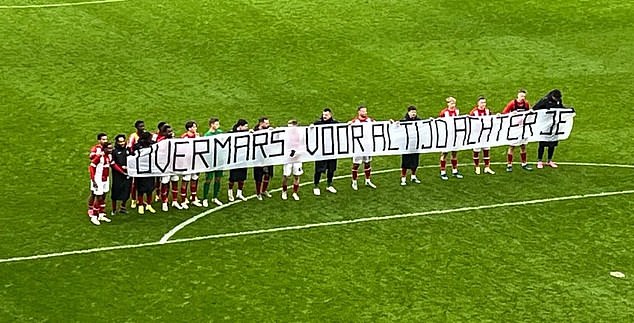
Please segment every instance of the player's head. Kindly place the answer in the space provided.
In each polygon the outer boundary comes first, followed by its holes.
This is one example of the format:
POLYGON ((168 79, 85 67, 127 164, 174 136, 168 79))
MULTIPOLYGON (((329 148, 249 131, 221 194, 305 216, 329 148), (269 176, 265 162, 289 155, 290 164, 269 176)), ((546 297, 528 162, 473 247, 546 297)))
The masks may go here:
POLYGON ((456 105, 456 100, 455 98, 450 96, 445 99, 447 107, 451 109, 455 109, 456 105))
POLYGON ((143 120, 136 120, 134 126, 135 128, 139 134, 145 130, 145 124, 143 120))
POLYGON ((119 134, 115 136, 115 142, 116 146, 121 147, 125 147, 126 145, 126 136, 123 134, 119 134))
POLYGON ((290 119, 292 120, 288 120, 287 125, 287 126, 292 127, 292 126, 296 126, 298 125, 298 121, 295 119, 290 119))
POLYGON ((157 129, 160 133, 161 128, 162 130, 163 125, 164 125, 168 122, 164 121, 160 121, 157 126, 157 129))
POLYGON ((520 101, 525 100, 527 92, 526 90, 522 88, 523 89, 519 89, 517 95, 517 100, 520 101))
POLYGON ((104 152, 108 154, 112 152, 113 148, 113 144, 110 142, 106 142, 102 144, 102 148, 104 152))
POLYGON ((163 125, 160 131, 160 135, 161 135, 167 138, 173 138, 174 134, 172 126, 166 123, 166 124, 163 125))
POLYGON ((407 109, 406 118, 413 119, 415 119, 417 116, 417 107, 413 105, 409 105, 407 109))
POLYGON ((187 121, 185 125, 185 128, 187 132, 196 132, 197 130, 197 123, 195 121, 191 120, 189 121, 187 121))
POLYGON ((139 138, 138 143, 143 147, 148 147, 151 145, 152 141, 152 135, 150 132, 144 131, 139 135, 139 138))
POLYGON ((550 94, 550 98, 554 101, 559 102, 562 100, 562 94, 560 90, 558 89, 554 89, 548 94, 550 94))
POLYGON ((363 118, 367 117, 367 107, 364 105, 359 105, 357 109, 358 116, 363 118))
POLYGON ((258 119, 258 126, 256 126, 260 129, 265 129, 269 128, 270 124, 269 118, 267 117, 262 117, 258 119))
POLYGON ((332 119, 332 114, 333 114, 331 109, 329 108, 324 108, 322 112, 322 120, 326 121, 332 119))
POLYGON ((242 131, 248 130, 248 122, 244 119, 238 119, 237 121, 232 128, 232 130, 233 132, 242 131))
POLYGON ((483 109, 486 108, 487 101, 485 97, 483 96, 479 96, 477 102, 477 106, 479 109, 483 109))
POLYGON ((102 132, 97 134, 97 141, 102 145, 108 141, 108 138, 106 133, 105 133, 102 132))
POLYGON ((208 124, 210 129, 215 130, 219 129, 220 125, 219 118, 215 117, 211 117, 208 124))

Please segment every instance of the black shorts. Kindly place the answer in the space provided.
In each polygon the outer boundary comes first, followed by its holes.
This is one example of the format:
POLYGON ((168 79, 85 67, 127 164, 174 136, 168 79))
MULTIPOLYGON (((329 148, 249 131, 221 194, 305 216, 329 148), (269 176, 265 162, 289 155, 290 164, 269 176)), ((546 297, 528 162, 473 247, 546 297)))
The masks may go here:
POLYGON ((136 189, 138 194, 151 193, 154 189, 155 182, 155 178, 153 177, 137 177, 136 179, 135 177, 136 189))
POLYGON ((554 147, 558 146, 558 141, 540 141, 539 144, 540 147, 554 147))
POLYGON ((415 153, 411 154, 406 154, 402 155, 402 159, 401 168, 409 169, 413 169, 418 167, 419 165, 419 153, 415 153))
POLYGON ((253 173, 255 181, 262 181, 263 177, 265 174, 269 176, 269 178, 273 178, 274 168, 273 166, 265 166, 263 167, 254 167, 253 169, 253 173))
POLYGON ((323 173, 327 171, 328 170, 332 172, 336 171, 337 165, 337 159, 332 159, 328 160, 324 160, 316 161, 315 164, 315 173, 323 173))
POLYGON ((236 182, 245 181, 247 178, 247 168, 240 168, 238 169, 231 169, 229 172, 229 181, 232 182, 236 182))
POLYGON ((131 179, 127 178, 127 176, 117 172, 113 172, 112 179, 111 195, 111 199, 115 200, 122 201, 129 199, 130 195, 130 189, 131 179))

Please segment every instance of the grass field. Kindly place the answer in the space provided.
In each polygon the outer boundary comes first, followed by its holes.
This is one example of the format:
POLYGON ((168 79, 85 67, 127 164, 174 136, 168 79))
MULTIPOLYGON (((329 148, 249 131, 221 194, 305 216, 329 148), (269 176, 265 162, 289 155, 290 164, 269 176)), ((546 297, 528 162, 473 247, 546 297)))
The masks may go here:
MULTIPOLYGON (((1 8, 16 5, 54 3, 59 0, 5 0, 0 3, 0 148, 0 321, 550 321, 634 321, 633 193, 634 150, 631 146, 631 96, 634 79, 634 4, 624 1, 359 1, 279 1, 139 0, 50 8, 1 8), (267 114, 276 126, 293 117, 306 124, 317 119, 323 106, 333 107, 336 119, 352 119, 359 103, 367 104, 370 115, 380 120, 401 118, 409 104, 416 104, 422 117, 437 115, 447 95, 456 96, 461 110, 472 108, 478 95, 486 95, 493 111, 499 111, 521 86, 528 89, 528 99, 533 103, 552 88, 561 88, 566 103, 578 111, 572 136, 560 144, 555 160, 569 163, 558 168, 506 174, 499 163, 496 176, 473 175, 469 151, 459 154, 465 179, 443 182, 437 177, 437 154, 421 156, 420 185, 399 186, 399 157, 377 157, 373 163, 376 192, 363 188, 354 193, 349 184, 350 160, 340 160, 336 195, 312 196, 310 184, 300 189, 301 201, 281 201, 278 193, 261 203, 253 199, 218 210, 194 209, 149 215, 115 216, 111 225, 92 226, 84 213, 88 193, 87 154, 97 132, 132 133, 134 120, 142 117, 151 129, 160 120, 170 121, 182 134, 185 121, 193 118, 203 125, 210 116, 219 116, 225 130, 239 117, 252 121, 267 114), (21 260, 12 258, 117 246, 126 248, 21 260), (168 244, 157 243, 169 230, 203 211, 205 215, 174 234, 168 244), (408 216, 346 224, 340 221, 396 215, 408 216), (627 274, 622 280, 608 275, 614 269, 627 274), (247 231, 241 236, 207 236, 247 231), (273 228, 288 228, 277 232, 251 232, 273 228), (311 229, 300 226, 323 223, 311 229)), ((505 148, 493 148, 493 162, 504 162, 505 148)), ((305 183, 311 181, 313 166, 306 163, 305 183)), ((530 144, 528 157, 534 162, 537 144, 530 144)))

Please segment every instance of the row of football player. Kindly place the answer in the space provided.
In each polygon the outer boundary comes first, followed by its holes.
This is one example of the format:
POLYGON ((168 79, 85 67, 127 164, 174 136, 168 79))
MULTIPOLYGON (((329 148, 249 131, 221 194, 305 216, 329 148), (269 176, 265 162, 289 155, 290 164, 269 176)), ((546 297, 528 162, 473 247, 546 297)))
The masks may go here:
MULTIPOLYGON (((197 198, 198 175, 189 175, 183 176, 179 186, 179 176, 166 176, 156 180, 152 178, 136 178, 133 182, 126 177, 126 153, 175 136, 172 127, 164 122, 159 123, 159 131, 153 135, 145 130, 145 123, 140 120, 135 123, 136 131, 130 135, 127 141, 124 135, 116 135, 115 145, 109 144, 105 133, 98 134, 98 142, 91 150, 91 197, 89 201, 89 215, 92 222, 96 224, 100 221, 111 221, 105 215, 105 202, 104 194, 108 191, 109 181, 108 172, 111 165, 114 170, 112 188, 112 213, 127 213, 125 206, 127 199, 131 197, 131 207, 136 207, 139 214, 156 212, 151 205, 152 193, 156 189, 156 200, 162 202, 162 210, 169 210, 168 193, 171 183, 172 207, 179 209, 188 209, 190 201, 192 205, 206 207, 210 204, 208 198, 212 180, 213 180, 213 195, 211 202, 219 206, 223 204, 218 197, 223 171, 206 173, 202 201, 197 198), (122 201, 121 206, 117 209, 117 201, 122 201)), ((327 191, 334 193, 338 192, 332 185, 337 159, 316 162, 313 194, 320 195, 319 181, 322 173, 327 175, 327 191)), ((247 175, 247 169, 234 169, 229 171, 228 199, 232 202, 235 198, 246 200, 242 191, 247 175), (233 189, 237 183, 237 190, 234 198, 233 189)), ((298 201, 299 176, 303 173, 301 163, 284 165, 282 199, 288 199, 287 184, 290 175, 294 177, 292 198, 298 201)), ((351 187, 358 190, 358 172, 361 164, 364 164, 365 185, 372 188, 377 188, 371 180, 371 156, 353 158, 351 187)), ((263 195, 269 197, 268 184, 273 172, 273 167, 254 167, 254 173, 256 197, 261 200, 263 195)), ((420 183, 416 176, 419 154, 407 154, 402 156, 401 185, 407 185, 407 172, 409 169, 411 182, 420 183)), ((531 107, 526 99, 526 91, 519 90, 516 98, 508 103, 502 113, 527 110, 531 107)), ((557 167, 552 158, 556 144, 540 144, 538 151, 538 169, 543 167, 542 159, 544 147, 548 147, 548 166, 557 167)), ((440 117, 450 117, 459 115, 455 98, 449 96, 446 100, 447 106, 439 113, 440 117)), ((480 97, 470 114, 475 116, 490 115, 491 113, 486 104, 486 98, 480 97)), ((368 115, 365 105, 357 108, 357 114, 349 123, 374 121, 368 115)), ((209 129, 204 135, 211 136, 222 133, 218 118, 210 118, 209 129)), ((185 126, 187 132, 180 137, 190 138, 199 136, 196 122, 188 121, 185 126)), ((327 108, 322 111, 322 117, 313 124, 337 123, 332 114, 332 110, 327 108)), ((452 177, 459 179, 464 177, 458 170, 457 152, 451 152, 452 177)), ((489 149, 482 149, 485 174, 496 174, 490 167, 490 158, 489 149)), ((440 157, 440 179, 449 180, 446 170, 446 158, 449 153, 442 153, 440 157)), ((527 163, 526 144, 520 145, 521 166, 524 170, 531 171, 531 166, 527 163)), ((239 119, 232 128, 233 132, 250 131, 247 120, 239 119)), ((420 120, 417 115, 416 107, 410 105, 402 121, 420 120)), ((264 117, 259 119, 257 124, 252 131, 267 129, 271 126, 268 119, 264 117)), ((474 170, 476 174, 481 174, 479 149, 473 152, 474 170)), ((514 147, 509 147, 507 154, 507 171, 512 172, 514 147)), ((290 120, 288 126, 297 126, 296 120, 290 120)))

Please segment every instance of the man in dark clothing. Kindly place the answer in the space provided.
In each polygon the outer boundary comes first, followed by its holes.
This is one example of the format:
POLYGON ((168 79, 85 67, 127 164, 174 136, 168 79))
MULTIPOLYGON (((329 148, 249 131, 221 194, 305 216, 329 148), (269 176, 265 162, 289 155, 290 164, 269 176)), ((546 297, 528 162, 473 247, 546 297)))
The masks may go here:
MULTIPOLYGON (((319 196, 321 193, 319 186, 319 183, 322 173, 326 172, 327 180, 327 184, 326 191, 333 193, 337 193, 337 190, 334 188, 333 183, 334 174, 336 170, 337 166, 337 159, 331 159, 327 160, 320 160, 315 162, 314 185, 313 191, 314 195, 319 196)), ((332 118, 332 110, 328 108, 323 109, 321 118, 313 123, 313 125, 332 124, 339 122, 332 118)))
POLYGON ((127 162, 128 150, 126 145, 127 141, 124 134, 120 134, 115 137, 115 142, 114 149, 112 153, 112 159, 114 163, 118 165, 123 172, 118 171, 117 168, 113 168, 112 177, 112 185, 111 192, 112 208, 111 215, 114 215, 118 212, 125 215, 127 212, 126 206, 130 193, 131 180, 127 175, 127 162), (117 201, 122 201, 120 208, 117 210, 117 201))
MULTIPOLYGON (((534 105, 533 110, 554 109, 562 109, 567 107, 563 106, 562 99, 562 95, 561 91, 557 89, 554 89, 542 98, 534 105)), ((548 162, 545 164, 553 168, 557 168, 558 166, 553 160, 554 151, 556 146, 558 145, 558 141, 540 141, 538 148, 538 159, 537 168, 540 169, 544 168, 543 157, 545 148, 548 148, 548 162)))
MULTIPOLYGON (((401 173, 401 186, 407 185, 406 175, 408 168, 411 172, 411 182, 419 184, 420 182, 416 175, 416 171, 419 165, 419 153, 413 153, 409 154, 402 154, 401 173)), ((401 122, 410 122, 418 120, 422 120, 417 116, 417 108, 413 105, 408 107, 407 112, 401 122)))

